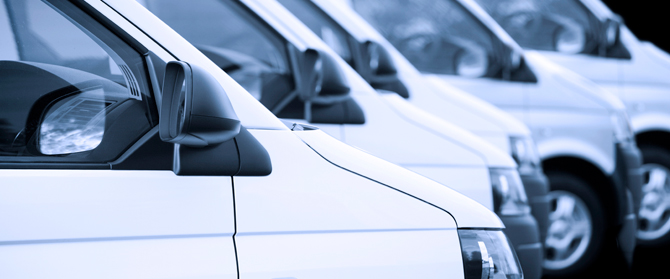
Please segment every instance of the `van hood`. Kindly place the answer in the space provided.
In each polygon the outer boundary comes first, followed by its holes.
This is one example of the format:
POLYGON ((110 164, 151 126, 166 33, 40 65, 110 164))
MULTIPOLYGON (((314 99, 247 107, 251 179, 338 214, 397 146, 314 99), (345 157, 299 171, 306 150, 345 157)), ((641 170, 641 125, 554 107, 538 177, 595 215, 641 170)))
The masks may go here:
MULTIPOLYGON (((588 109, 603 109, 612 112, 621 112, 625 110, 625 106, 619 98, 610 92, 588 79, 578 74, 551 61, 538 52, 530 50, 524 50, 524 56, 526 61, 538 78, 538 82, 542 83, 542 88, 559 88, 569 92, 577 93, 589 100, 591 103, 584 103, 576 104, 579 108, 588 109)), ((567 99, 570 95, 565 95, 567 99)))
POLYGON ((530 136, 530 131, 526 125, 522 122, 508 113, 493 105, 448 83, 444 80, 436 76, 430 75, 426 75, 421 77, 443 98, 452 105, 467 111, 450 121, 471 131, 476 132, 487 132, 484 127, 479 128, 477 124, 471 124, 469 120, 476 119, 481 119, 488 122, 494 123, 511 136, 530 136))
POLYGON ((469 150, 484 159, 488 167, 513 168, 517 166, 513 159, 508 154, 472 133, 460 127, 446 121, 417 107, 393 92, 380 93, 381 100, 398 114, 415 125, 430 130, 455 143, 469 150))
POLYGON ((363 152, 337 140, 321 131, 310 131, 296 132, 295 134, 322 157, 333 164, 352 172, 363 176, 439 208, 451 214, 456 221, 458 228, 505 228, 497 215, 479 203, 453 190, 434 181, 401 167, 363 152))

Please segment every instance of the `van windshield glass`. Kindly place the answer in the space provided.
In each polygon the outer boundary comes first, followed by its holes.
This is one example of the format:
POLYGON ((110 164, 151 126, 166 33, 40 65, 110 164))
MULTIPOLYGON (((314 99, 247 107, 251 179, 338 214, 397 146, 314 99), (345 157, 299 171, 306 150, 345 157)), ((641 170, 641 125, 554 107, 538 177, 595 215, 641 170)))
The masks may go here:
POLYGON ((333 50, 350 65, 353 65, 353 59, 348 41, 349 37, 346 31, 324 12, 320 9, 312 2, 308 0, 279 0, 279 2, 316 34, 333 50))
POLYGON ((598 21, 583 4, 576 0, 476 0, 522 47, 531 49, 555 51, 567 53, 592 53, 598 44, 597 35, 598 21))
POLYGON ((453 0, 352 0, 352 5, 354 9, 394 45, 399 51, 421 71, 440 74, 447 74, 477 77, 491 77, 497 74, 501 66, 497 61, 501 53, 497 48, 495 35, 462 5, 453 0))
POLYGON ((263 99, 263 90, 275 90, 290 91, 292 87, 286 47, 285 43, 275 34, 273 30, 249 11, 234 1, 220 0, 194 1, 170 0, 146 0, 139 2, 147 8, 196 47, 240 84, 257 99, 263 99))

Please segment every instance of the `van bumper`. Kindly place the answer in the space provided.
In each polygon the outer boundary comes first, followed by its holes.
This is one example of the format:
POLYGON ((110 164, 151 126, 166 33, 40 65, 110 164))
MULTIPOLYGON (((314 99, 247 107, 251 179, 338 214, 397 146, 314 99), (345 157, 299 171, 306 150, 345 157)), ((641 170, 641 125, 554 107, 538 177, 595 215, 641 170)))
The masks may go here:
POLYGON ((529 279, 539 279, 542 275, 543 251, 537 222, 531 214, 515 216, 499 216, 506 228, 504 230, 516 252, 523 270, 524 278, 529 279))
POLYGON ((635 144, 635 142, 630 142, 626 143, 619 143, 616 148, 617 162, 613 179, 617 182, 622 184, 632 193, 633 207, 634 213, 639 211, 640 204, 642 197, 642 188, 643 180, 641 167, 642 165, 642 158, 641 153, 635 144))
POLYGON ((548 219, 549 209, 549 185, 547 177, 539 170, 532 174, 526 174, 520 175, 526 192, 531 209, 531 213, 537 222, 540 234, 540 239, 542 243, 546 237, 549 223, 548 219))
POLYGON ((636 243, 636 235, 638 222, 637 221, 637 211, 633 211, 633 203, 632 194, 627 190, 627 200, 629 201, 627 214, 617 240, 619 245, 621 248, 623 255, 627 262, 629 267, 632 267, 633 256, 636 243))
POLYGON ((642 196, 642 185, 643 181, 641 169, 642 160, 641 154, 634 141, 619 143, 616 146, 616 165, 615 170, 611 178, 618 191, 619 212, 617 220, 621 229, 617 238, 618 243, 629 265, 631 265, 633 252, 636 244, 637 216, 642 196))

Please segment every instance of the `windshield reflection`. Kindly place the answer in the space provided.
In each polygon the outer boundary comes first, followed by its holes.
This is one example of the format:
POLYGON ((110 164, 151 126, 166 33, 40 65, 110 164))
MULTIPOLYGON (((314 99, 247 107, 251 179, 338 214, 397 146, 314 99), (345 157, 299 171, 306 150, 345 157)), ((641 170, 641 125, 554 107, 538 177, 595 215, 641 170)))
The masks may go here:
POLYGON ((453 0, 436 1, 432 0, 352 0, 352 7, 381 33, 409 60, 421 71, 442 74, 459 75, 473 77, 495 76, 501 68, 500 62, 495 59, 500 59, 494 35, 475 17, 459 3, 453 0))
POLYGON ((599 22, 586 8, 581 2, 574 0, 476 0, 522 47, 531 49, 555 51, 567 53, 590 53, 594 51, 598 44, 597 30, 599 22))

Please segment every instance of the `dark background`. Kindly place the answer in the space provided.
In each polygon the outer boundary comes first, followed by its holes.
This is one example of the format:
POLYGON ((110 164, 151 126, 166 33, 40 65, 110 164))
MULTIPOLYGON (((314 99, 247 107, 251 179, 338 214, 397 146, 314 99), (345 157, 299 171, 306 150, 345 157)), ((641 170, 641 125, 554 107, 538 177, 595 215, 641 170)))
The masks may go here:
MULTIPOLYGON (((637 38, 643 41, 649 41, 667 52, 670 52, 670 9, 663 4, 670 4, 668 1, 650 0, 640 0, 636 1, 626 0, 602 0, 614 12, 620 15, 623 19, 627 27, 635 34, 637 38)), ((636 247, 633 263, 632 273, 627 276, 623 273, 625 277, 632 278, 663 278, 669 276, 665 272, 670 262, 667 252, 670 247, 670 245, 655 247, 636 247), (658 273, 665 275, 658 277, 658 273)))
POLYGON ((666 1, 652 0, 640 0, 636 1, 624 0, 604 0, 603 2, 610 7, 612 11, 620 15, 629 29, 642 41, 650 41, 660 48, 664 49, 666 52, 670 52, 670 8, 667 6, 670 2, 666 1))

